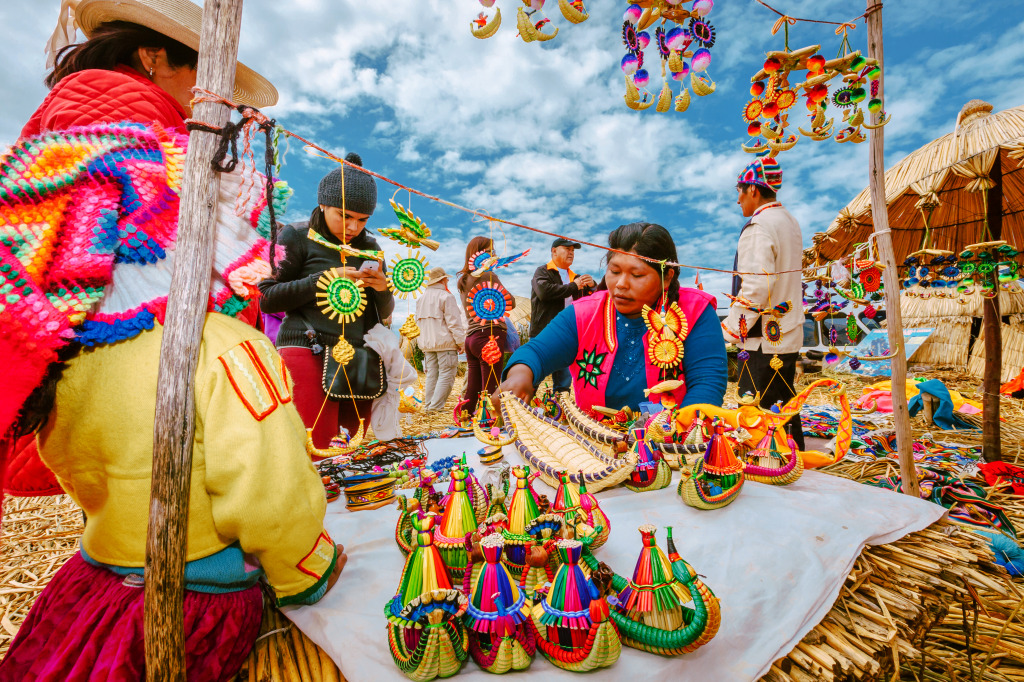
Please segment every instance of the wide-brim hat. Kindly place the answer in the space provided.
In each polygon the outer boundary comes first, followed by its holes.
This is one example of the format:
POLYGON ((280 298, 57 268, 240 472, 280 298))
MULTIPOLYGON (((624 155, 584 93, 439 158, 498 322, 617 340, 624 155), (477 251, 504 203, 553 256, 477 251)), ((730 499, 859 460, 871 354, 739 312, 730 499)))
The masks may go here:
MULTIPOLYGON (((138 24, 154 30, 198 51, 202 21, 202 8, 188 0, 81 0, 74 10, 75 24, 88 38, 100 24, 116 21, 123 21, 138 24)), ((278 91, 266 78, 239 61, 236 70, 233 101, 257 107, 271 106, 278 101, 278 91)))
POLYGON ((449 278, 449 277, 443 267, 434 267, 429 270, 427 282, 425 282, 425 286, 429 286, 431 285, 449 278))

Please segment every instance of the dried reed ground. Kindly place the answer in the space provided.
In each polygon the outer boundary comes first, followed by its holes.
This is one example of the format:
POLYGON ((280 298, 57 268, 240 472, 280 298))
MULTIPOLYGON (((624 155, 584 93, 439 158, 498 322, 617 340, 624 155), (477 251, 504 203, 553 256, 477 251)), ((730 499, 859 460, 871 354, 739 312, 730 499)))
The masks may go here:
MULTIPOLYGON (((776 681, 896 679, 1024 681, 1024 581, 1010 581, 992 565, 991 554, 976 537, 953 526, 936 526, 891 544, 864 551, 831 613, 785 658, 777 662, 765 679, 776 681)), ((4 653, 35 599, 56 571, 76 550, 83 525, 80 509, 66 496, 42 498, 6 498, 0 555, 0 658, 4 653)), ((317 649, 275 613, 264 622, 264 636, 239 679, 316 680, 342 679, 323 662, 316 671, 317 649)), ((1004 456, 1010 461, 1018 461, 1024 444, 1024 404, 1017 399, 1002 400, 1004 456)), ((406 433, 420 433, 446 428, 463 380, 459 378, 445 413, 402 415, 406 433)), ((839 464, 829 472, 859 481, 897 467, 894 463, 878 462, 865 465, 839 464)), ((970 397, 976 397, 980 382, 960 372, 932 371, 927 374, 970 397)), ((920 416, 911 420, 915 437, 929 430, 937 437, 970 445, 980 444, 979 433, 939 431, 928 426, 920 416)), ((1016 526, 1024 531, 1024 499, 992 488, 989 496, 1004 506, 1016 526)), ((851 396, 859 396, 861 387, 873 382, 843 376, 851 396)), ((828 403, 831 399, 823 391, 810 399, 813 404, 828 403)), ((807 374, 798 381, 798 389, 819 376, 807 374)), ((734 384, 726 401, 735 398, 734 384)))

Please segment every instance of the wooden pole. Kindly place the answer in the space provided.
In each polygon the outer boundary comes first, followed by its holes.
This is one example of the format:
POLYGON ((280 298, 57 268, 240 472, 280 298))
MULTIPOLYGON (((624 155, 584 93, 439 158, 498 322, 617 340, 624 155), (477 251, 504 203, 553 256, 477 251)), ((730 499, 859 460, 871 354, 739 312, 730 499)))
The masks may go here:
MULTIPOLYGON (((884 126, 870 131, 869 173, 872 217, 877 251, 884 265, 883 275, 885 292, 887 329, 890 348, 897 352, 891 361, 891 382, 893 410, 903 492, 914 497, 920 497, 920 490, 913 458, 910 422, 906 392, 906 358, 900 307, 899 279, 888 220, 888 210, 885 193, 884 160, 884 126)), ((882 0, 867 0, 867 19, 869 55, 883 65, 882 0)), ((883 98, 884 65, 876 97, 883 98)), ((879 113, 871 114, 873 124, 877 124, 879 113)))
MULTIPOLYGON (((987 462, 1001 461, 1000 405, 1001 367, 1001 316, 999 298, 998 272, 993 272, 991 276, 995 284, 997 295, 983 300, 983 314, 985 357, 983 388, 983 442, 982 455, 987 462)), ((995 185, 987 191, 987 212, 986 221, 988 229, 987 241, 997 241, 1001 239, 1003 194, 1002 186, 1001 156, 998 152, 989 176, 995 185)))
MULTIPOLYGON (((147 537, 145 575, 145 643, 147 680, 186 680, 183 620, 184 576, 194 430, 194 379, 209 297, 219 179, 211 164, 219 139, 208 132, 195 131, 190 134, 182 184, 174 268, 166 313, 160 357, 155 417, 152 486, 147 537)), ((205 0, 197 72, 197 86, 230 97, 233 91, 243 0, 205 0)), ((194 118, 221 127, 230 119, 230 111, 221 104, 199 103, 193 112, 194 118)))

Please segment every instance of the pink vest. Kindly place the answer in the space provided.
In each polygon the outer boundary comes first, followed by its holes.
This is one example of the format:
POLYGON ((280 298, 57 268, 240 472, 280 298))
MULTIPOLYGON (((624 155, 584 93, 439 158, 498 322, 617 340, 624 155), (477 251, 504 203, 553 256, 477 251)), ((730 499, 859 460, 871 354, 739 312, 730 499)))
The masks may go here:
MULTIPOLYGON (((577 405, 588 412, 593 405, 605 406, 606 387, 618 347, 616 336, 616 313, 613 302, 608 291, 601 291, 577 301, 572 305, 575 312, 578 340, 578 349, 576 359, 570 367, 577 405)), ((680 287, 679 305, 690 329, 707 306, 717 307, 713 296, 700 290, 680 287)), ((647 388, 667 378, 667 371, 652 365, 647 357, 649 331, 643 335, 644 357, 647 388)), ((672 394, 677 402, 681 402, 686 393, 685 383, 672 394)), ((681 371, 677 378, 686 381, 681 371)), ((642 317, 636 320, 642 325, 642 317)), ((623 407, 608 405, 613 408, 623 407)))

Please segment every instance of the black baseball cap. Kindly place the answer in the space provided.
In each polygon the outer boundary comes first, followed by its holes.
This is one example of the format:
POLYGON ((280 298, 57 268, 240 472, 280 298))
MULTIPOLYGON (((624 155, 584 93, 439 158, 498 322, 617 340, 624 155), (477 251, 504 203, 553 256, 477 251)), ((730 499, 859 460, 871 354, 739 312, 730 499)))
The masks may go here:
POLYGON ((554 248, 560 246, 567 246, 576 249, 582 248, 580 243, 571 241, 564 238, 560 237, 555 239, 552 243, 551 248, 554 248))

